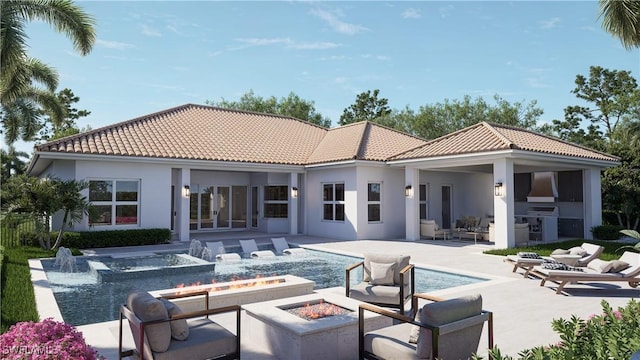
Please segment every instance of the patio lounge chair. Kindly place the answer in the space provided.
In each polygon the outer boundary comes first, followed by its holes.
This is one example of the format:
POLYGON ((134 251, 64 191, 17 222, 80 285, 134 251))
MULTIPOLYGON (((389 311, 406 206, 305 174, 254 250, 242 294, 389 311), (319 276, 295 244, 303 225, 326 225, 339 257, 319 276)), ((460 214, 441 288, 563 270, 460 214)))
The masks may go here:
POLYGON ((259 250, 257 245, 254 239, 250 239, 248 240, 239 240, 241 246, 245 257, 257 258, 264 257, 275 257, 275 255, 272 251, 268 250, 259 250))
MULTIPOLYGON (((535 266, 540 265, 546 261, 553 261, 553 257, 526 257, 515 255, 507 255, 504 261, 513 265, 513 272, 515 272, 519 267, 525 271, 523 275, 524 277, 528 277, 534 267, 535 266)), ((585 242, 580 247, 576 247, 566 250, 570 254, 580 255, 583 257, 578 260, 576 265, 582 267, 586 266, 591 261, 599 257, 603 251, 604 247, 590 243, 585 242)))
POLYGON ((399 309, 401 314, 405 314, 405 303, 412 298, 414 291, 415 270, 413 265, 409 263, 411 256, 380 254, 365 254, 364 260, 346 268, 346 296, 352 298, 379 306, 390 307, 399 309), (363 267, 363 277, 360 283, 354 286, 350 285, 351 271, 361 266, 363 267))
POLYGON ((488 322, 488 348, 493 348, 493 317, 490 311, 482 310, 482 297, 478 295, 467 296, 449 300, 444 300, 424 294, 415 294, 413 298, 416 309, 418 298, 434 301, 423 306, 416 320, 408 317, 367 304, 360 304, 359 309, 359 349, 360 359, 468 359, 477 351, 485 321, 488 322), (364 320, 365 310, 392 318, 395 325, 366 333, 364 333, 364 320))
POLYGON ((451 229, 441 229, 435 221, 436 220, 420 220, 420 235, 424 237, 431 238, 433 241, 437 238, 443 238, 445 241, 451 234, 451 229))
POLYGON ((585 281, 600 283, 613 281, 620 282, 628 282, 632 288, 636 288, 640 283, 640 253, 626 252, 618 260, 608 261, 604 261, 596 259, 589 263, 586 268, 581 268, 570 270, 557 270, 547 269, 542 266, 535 266, 531 273, 541 278, 540 286, 544 286, 547 280, 558 284, 555 294, 561 294, 565 286, 570 283, 586 282, 585 281))
POLYGON ((210 258, 206 260, 212 261, 216 261, 217 255, 226 253, 225 248, 222 242, 218 241, 219 242, 206 242, 206 246, 210 253, 210 258))
POLYGON ((216 309, 209 309, 209 296, 207 291, 155 298, 147 292, 141 291, 134 291, 128 295, 127 304, 120 306, 119 339, 119 359, 136 354, 141 360, 150 359, 162 360, 187 359, 240 359, 240 338, 241 310, 240 306, 234 305, 216 309), (202 310, 189 313, 183 313, 180 308, 168 300, 202 295, 204 301, 202 310), (209 315, 225 313, 236 312, 236 319, 235 334, 213 321, 209 319, 209 315), (127 318, 135 344, 135 350, 123 350, 123 321, 127 318))
POLYGON ((276 254, 285 255, 305 254, 305 249, 301 248, 290 248, 286 238, 281 237, 279 238, 271 238, 276 254))

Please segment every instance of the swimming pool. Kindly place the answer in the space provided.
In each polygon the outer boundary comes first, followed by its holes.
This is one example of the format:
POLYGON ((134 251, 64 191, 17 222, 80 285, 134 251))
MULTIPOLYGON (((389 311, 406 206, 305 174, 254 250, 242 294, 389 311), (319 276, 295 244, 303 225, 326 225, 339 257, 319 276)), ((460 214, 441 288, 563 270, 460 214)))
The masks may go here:
MULTIPOLYGON (((197 273, 183 273, 175 274, 165 273, 145 278, 127 278, 114 281, 99 281, 95 274, 88 270, 87 261, 91 257, 77 258, 79 271, 74 273, 59 272, 53 266, 53 262, 42 260, 44 269, 65 322, 76 326, 118 319, 118 307, 125 302, 127 293, 134 289, 142 289, 148 291, 172 288, 182 284, 221 282, 237 279, 247 279, 259 276, 271 276, 288 274, 306 278, 316 282, 315 289, 344 286, 346 267, 363 259, 360 258, 307 249, 305 256, 280 256, 273 258, 244 259, 235 263, 217 262, 213 271, 201 271, 197 273)), ((427 292, 485 281, 485 279, 420 268, 416 268, 415 278, 416 282, 416 292, 427 292)), ((352 275, 352 283, 356 284, 361 277, 361 269, 356 277, 352 275)), ((127 267, 126 260, 118 260, 119 266, 127 267)), ((140 262, 139 258, 131 259, 131 263, 140 262)))

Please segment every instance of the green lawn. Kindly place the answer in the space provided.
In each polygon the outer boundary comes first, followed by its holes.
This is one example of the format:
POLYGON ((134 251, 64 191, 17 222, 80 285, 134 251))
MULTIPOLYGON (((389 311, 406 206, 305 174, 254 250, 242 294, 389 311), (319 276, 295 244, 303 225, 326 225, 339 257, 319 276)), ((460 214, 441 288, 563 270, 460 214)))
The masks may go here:
POLYGON ((624 243, 613 241, 600 241, 594 240, 574 239, 576 240, 571 240, 554 243, 534 244, 531 241, 529 247, 524 247, 507 249, 487 250, 483 253, 498 255, 509 255, 516 254, 523 251, 530 252, 535 252, 543 256, 547 256, 551 254, 552 251, 559 248, 564 249, 568 249, 572 247, 579 246, 584 242, 587 242, 599 245, 604 246, 604 250, 600 258, 604 260, 612 260, 617 259, 622 255, 623 251, 615 251, 622 246, 629 245, 628 243, 624 243))
MULTIPOLYGON (((0 333, 3 333, 8 330, 10 326, 18 322, 27 321, 40 321, 36 306, 33 287, 30 276, 30 269, 28 263, 28 259, 35 258, 40 258, 55 257, 55 252, 46 250, 36 247, 17 247, 15 248, 4 248, 0 276, 0 300, 1 304, 0 333)), ((80 254, 77 250, 73 251, 75 255, 80 254)))

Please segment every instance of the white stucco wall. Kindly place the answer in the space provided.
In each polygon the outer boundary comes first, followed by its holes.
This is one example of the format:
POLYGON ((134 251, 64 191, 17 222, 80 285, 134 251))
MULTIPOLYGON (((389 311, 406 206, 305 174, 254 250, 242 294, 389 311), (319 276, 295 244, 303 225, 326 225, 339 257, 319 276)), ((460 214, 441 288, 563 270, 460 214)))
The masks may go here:
POLYGON ((357 171, 358 205, 358 212, 357 239, 391 239, 404 238, 405 234, 405 203, 404 190, 405 186, 404 175, 404 169, 393 168, 377 166, 358 166, 357 171), (368 222, 368 183, 381 183, 381 222, 368 222))
POLYGON ((332 168, 334 169, 324 168, 310 169, 307 173, 307 188, 305 193, 306 199, 305 207, 306 211, 307 234, 309 235, 351 240, 356 239, 357 233, 357 195, 356 188, 357 173, 355 167, 332 168), (345 183, 345 222, 323 221, 323 205, 322 200, 323 190, 322 183, 345 183))
MULTIPOLYGON (((140 202, 139 211, 139 225, 119 226, 102 226, 89 228, 87 217, 75 228, 79 230, 105 230, 139 228, 169 228, 171 217, 171 167, 153 164, 117 162, 76 161, 75 172, 76 180, 85 180, 98 179, 102 180, 117 179, 122 180, 139 179, 141 183, 139 197, 140 202)), ((85 190, 86 196, 89 190, 85 190)))

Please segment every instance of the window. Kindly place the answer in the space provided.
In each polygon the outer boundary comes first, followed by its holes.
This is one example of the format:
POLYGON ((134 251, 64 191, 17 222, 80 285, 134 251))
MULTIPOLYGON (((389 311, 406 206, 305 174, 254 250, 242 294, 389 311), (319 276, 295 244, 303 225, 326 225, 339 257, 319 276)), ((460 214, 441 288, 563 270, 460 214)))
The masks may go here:
POLYGON ((333 183, 331 184, 323 184, 323 220, 332 221, 344 221, 344 201, 345 197, 344 190, 344 183, 333 183))
POLYGON ((281 186, 264 186, 264 218, 288 218, 288 186, 285 185, 281 186))
POLYGON ((426 184, 420 184, 419 187, 419 207, 420 219, 428 219, 428 185, 426 184))
POLYGON ((368 205, 367 203, 368 211, 368 222, 381 222, 381 183, 369 183, 368 186, 368 199, 367 197, 368 205))
POLYGON ((90 216, 89 221, 90 225, 98 226, 119 225, 139 225, 138 215, 139 203, 139 192, 140 180, 89 180, 89 199, 96 211, 90 216))

